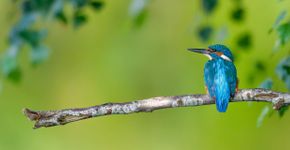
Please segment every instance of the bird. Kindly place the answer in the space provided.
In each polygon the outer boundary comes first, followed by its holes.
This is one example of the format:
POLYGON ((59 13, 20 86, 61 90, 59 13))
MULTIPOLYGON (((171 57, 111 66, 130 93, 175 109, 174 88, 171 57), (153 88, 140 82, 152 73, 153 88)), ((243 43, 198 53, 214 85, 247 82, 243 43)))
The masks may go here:
POLYGON ((188 50, 193 52, 200 53, 208 57, 209 59, 206 63, 204 67, 204 77, 206 90, 210 97, 214 100, 215 100, 217 110, 220 112, 226 112, 230 99, 233 98, 238 90, 238 82, 237 71, 235 66, 233 62, 234 60, 233 56, 230 50, 227 46, 220 44, 216 44, 208 46, 208 48, 188 48, 188 50))

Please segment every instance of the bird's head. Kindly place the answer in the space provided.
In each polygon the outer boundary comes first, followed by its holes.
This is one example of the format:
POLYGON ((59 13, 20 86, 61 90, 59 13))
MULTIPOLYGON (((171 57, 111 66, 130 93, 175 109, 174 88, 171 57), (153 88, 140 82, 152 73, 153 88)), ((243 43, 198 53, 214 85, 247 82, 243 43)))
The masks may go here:
POLYGON ((224 45, 219 44, 215 44, 213 45, 212 45, 205 49, 206 48, 190 48, 187 50, 194 52, 200 53, 205 55, 205 56, 209 57, 210 60, 218 58, 221 58, 227 61, 233 62, 233 56, 229 48, 228 48, 224 45))

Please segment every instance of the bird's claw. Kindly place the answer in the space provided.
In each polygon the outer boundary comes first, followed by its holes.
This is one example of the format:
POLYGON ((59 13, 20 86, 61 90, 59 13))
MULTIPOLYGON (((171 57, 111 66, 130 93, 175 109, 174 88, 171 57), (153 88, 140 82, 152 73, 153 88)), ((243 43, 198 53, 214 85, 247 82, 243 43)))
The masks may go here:
POLYGON ((209 92, 207 86, 205 86, 206 94, 209 95, 209 92))

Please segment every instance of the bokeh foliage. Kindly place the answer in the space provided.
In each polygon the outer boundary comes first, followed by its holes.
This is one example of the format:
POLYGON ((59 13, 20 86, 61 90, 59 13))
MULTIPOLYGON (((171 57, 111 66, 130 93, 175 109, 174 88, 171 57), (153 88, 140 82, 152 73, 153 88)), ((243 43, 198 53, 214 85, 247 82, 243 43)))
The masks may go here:
POLYGON ((21 76, 21 72, 20 65, 17 59, 18 59, 19 54, 24 45, 29 45, 30 49, 30 58, 31 64, 36 65, 45 61, 48 57, 50 52, 48 47, 43 42, 48 33, 47 28, 48 24, 53 21, 58 21, 66 25, 71 24, 75 28, 77 28, 84 24, 88 20, 87 16, 84 11, 88 7, 98 12, 103 6, 103 2, 96 0, 22 0, 20 1, 13 1, 14 5, 16 5, 20 8, 20 12, 18 20, 11 30, 8 37, 9 41, 9 46, 6 51, 2 60, 2 71, 4 75, 13 81, 20 81, 21 76), (70 7, 70 11, 66 11, 65 7, 70 7))
MULTIPOLYGON (((77 29, 88 21, 88 18, 85 12, 86 9, 92 9, 95 11, 99 11, 104 7, 104 2, 99 0, 19 0, 12 2, 20 8, 20 14, 15 25, 12 27, 8 37, 9 45, 2 58, 2 71, 4 76, 15 82, 19 82, 21 79, 22 73, 18 58, 20 52, 24 45, 28 45, 30 50, 30 60, 32 65, 37 65, 48 59, 50 52, 49 47, 43 43, 48 34, 48 28, 47 24, 54 21, 57 21, 67 26, 71 25, 73 28, 77 29)), ((284 21, 287 15, 287 11, 283 10, 279 15, 269 31, 270 34, 274 30, 277 34, 277 40, 274 49, 278 49, 288 43, 290 39, 290 25, 289 21, 284 21)), ((139 27, 143 25, 148 14, 148 7, 151 2, 150 0, 132 0, 129 9, 129 13, 135 26, 139 27)), ((239 0, 236 0, 231 2, 233 3, 233 9, 228 11, 230 15, 228 20, 237 23, 239 27, 246 22, 246 12, 243 5, 243 1, 239 0)), ((212 39, 216 29, 209 22, 200 21, 196 32, 196 34, 202 42, 209 43, 212 39)), ((288 56, 277 65, 276 73, 280 80, 282 80, 286 85, 289 90, 290 88, 290 57, 288 56)), ((240 33, 236 33, 236 46, 245 51, 250 50, 253 45, 252 35, 251 31, 244 31, 240 33)), ((210 18, 219 4, 219 0, 201 0, 201 7, 206 18, 210 18)), ((263 61, 258 60, 256 64, 257 71, 265 72, 266 68, 263 61)), ((269 78, 262 83, 260 87, 267 88, 271 88, 273 83, 272 79, 269 78)), ((255 76, 253 74, 249 76, 249 83, 254 80, 255 76)), ((281 117, 287 109, 285 108, 278 112, 281 117)), ((266 113, 268 109, 263 109, 261 116, 265 116, 266 113)), ((259 127, 264 118, 264 117, 260 117, 258 121, 259 127)), ((220 37, 215 40, 223 42, 221 41, 225 40, 220 37)), ((222 36, 226 36, 226 32, 221 32, 222 36)))
POLYGON ((283 145, 289 134, 287 106, 278 112, 273 110, 271 105, 261 103, 245 104, 230 104, 228 113, 224 114, 217 113, 214 106, 173 110, 166 110, 149 114, 141 114, 93 119, 58 128, 40 130, 35 132, 30 130, 31 124, 19 113, 22 107, 31 107, 37 109, 58 109, 70 107, 82 107, 109 102, 121 102, 155 96, 195 93, 203 93, 202 67, 206 59, 186 52, 187 47, 205 47, 213 43, 223 43, 230 47, 234 54, 240 80, 240 88, 249 88, 262 87, 280 91, 287 91, 289 86, 289 36, 288 32, 289 20, 289 10, 287 1, 261 1, 233 0, 229 1, 213 0, 186 1, 182 3, 178 1, 130 0, 125 1, 53 0, 16 0, 8 4, 4 2, 0 7, 4 14, 8 12, 6 6, 13 5, 17 13, 6 21, 2 17, 3 26, 9 28, 9 32, 0 32, 3 41, 8 38, 8 45, 2 44, 2 56, 1 61, 4 90, 1 95, 0 106, 5 113, 0 114, 3 119, 1 131, 0 149, 106 149, 222 149, 262 149, 285 148, 283 145), (21 82, 17 86, 9 82, 21 82), (281 139, 276 138, 278 132, 281 139), (246 145, 244 139, 248 139, 246 145), (256 121, 259 128, 255 126, 256 121))

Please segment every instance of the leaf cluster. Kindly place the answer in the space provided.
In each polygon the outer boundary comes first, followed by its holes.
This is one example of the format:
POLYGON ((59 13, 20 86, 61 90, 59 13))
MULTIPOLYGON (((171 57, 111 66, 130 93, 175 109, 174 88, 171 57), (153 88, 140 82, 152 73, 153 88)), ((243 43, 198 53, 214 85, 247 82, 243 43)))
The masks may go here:
POLYGON ((21 70, 20 65, 18 61, 18 57, 21 51, 25 45, 29 45, 30 58, 31 64, 35 66, 41 63, 47 59, 50 53, 49 48, 43 43, 48 34, 47 24, 55 20, 67 25, 71 23, 74 28, 77 28, 84 24, 87 20, 87 16, 84 12, 84 9, 89 8, 97 11, 101 10, 104 4, 102 1, 92 0, 17 0, 19 1, 14 1, 14 5, 19 6, 20 10, 20 14, 17 22, 12 27, 10 32, 8 36, 8 42, 9 46, 2 56, 1 61, 1 67, 3 75, 11 80, 16 82, 20 81, 21 77, 21 70), (72 8, 72 16, 67 15, 65 9, 67 6, 72 8))

